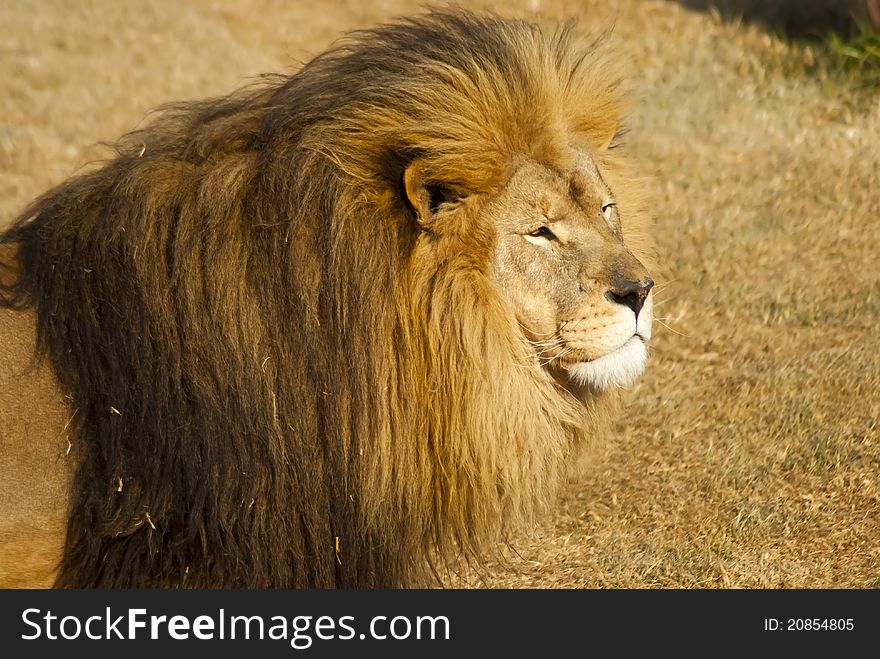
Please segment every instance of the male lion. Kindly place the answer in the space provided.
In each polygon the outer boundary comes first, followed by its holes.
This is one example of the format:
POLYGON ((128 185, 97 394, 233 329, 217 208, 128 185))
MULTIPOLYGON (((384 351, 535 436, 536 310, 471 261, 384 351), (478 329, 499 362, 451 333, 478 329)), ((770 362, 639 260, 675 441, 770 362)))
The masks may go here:
POLYGON ((622 113, 618 74, 601 41, 582 41, 570 27, 549 31, 525 22, 457 11, 439 12, 357 33, 294 73, 219 99, 172 106, 121 143, 115 159, 44 194, 2 238, 0 446, 0 577, 8 584, 78 587, 391 587, 425 583, 435 565, 488 556, 508 532, 529 522, 553 500, 560 477, 586 434, 595 433, 608 391, 631 384, 644 369, 651 328, 651 280, 634 252, 642 220, 610 145, 622 113))

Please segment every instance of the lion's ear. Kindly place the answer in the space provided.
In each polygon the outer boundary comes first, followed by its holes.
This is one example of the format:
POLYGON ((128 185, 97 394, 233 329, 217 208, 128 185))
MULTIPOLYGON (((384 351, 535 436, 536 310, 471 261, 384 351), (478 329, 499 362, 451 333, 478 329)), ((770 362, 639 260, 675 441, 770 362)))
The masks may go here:
POLYGON ((424 163, 417 158, 406 167, 403 177, 403 186, 408 203, 413 208, 420 224, 430 223, 434 216, 440 209, 443 204, 455 202, 458 197, 451 187, 441 182, 428 180, 424 171, 424 163))

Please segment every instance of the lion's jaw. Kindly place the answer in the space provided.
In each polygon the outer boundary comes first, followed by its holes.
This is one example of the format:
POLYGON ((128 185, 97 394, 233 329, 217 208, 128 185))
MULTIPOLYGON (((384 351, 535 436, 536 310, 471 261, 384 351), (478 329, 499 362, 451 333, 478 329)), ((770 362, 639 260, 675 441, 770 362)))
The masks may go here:
MULTIPOLYGON (((566 376, 576 385, 599 391, 630 387, 640 378, 645 369, 648 355, 647 344, 651 340, 653 315, 653 295, 649 295, 643 307, 634 322, 628 309, 630 318, 623 318, 621 331, 617 335, 625 338, 618 346, 596 358, 569 362, 564 367, 566 376)), ((622 316, 628 315, 621 311, 622 316)))

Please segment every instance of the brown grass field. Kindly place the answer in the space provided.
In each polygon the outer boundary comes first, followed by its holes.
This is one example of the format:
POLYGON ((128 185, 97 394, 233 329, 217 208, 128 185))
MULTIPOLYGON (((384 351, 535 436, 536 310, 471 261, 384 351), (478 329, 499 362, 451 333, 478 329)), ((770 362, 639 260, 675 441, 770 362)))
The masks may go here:
MULTIPOLYGON (((612 21, 621 56, 629 60, 635 101, 627 142, 647 180, 656 217, 656 236, 665 267, 657 276, 659 325, 648 375, 632 394, 625 415, 598 449, 582 478, 571 483, 551 523, 534 537, 517 542, 508 565, 489 567, 481 577, 466 575, 465 584, 505 587, 880 587, 880 98, 829 76, 808 74, 814 51, 767 33, 759 24, 723 22, 717 15, 658 0, 467 2, 507 14, 555 19, 576 15, 584 25, 608 26, 612 21)), ((32 197, 108 152, 98 144, 137 126, 151 108, 163 102, 225 93, 263 71, 290 71, 345 30, 418 10, 419 3, 402 0, 298 2, 264 0, 130 3, 111 0, 0 0, 0 224, 10 221, 32 197)))

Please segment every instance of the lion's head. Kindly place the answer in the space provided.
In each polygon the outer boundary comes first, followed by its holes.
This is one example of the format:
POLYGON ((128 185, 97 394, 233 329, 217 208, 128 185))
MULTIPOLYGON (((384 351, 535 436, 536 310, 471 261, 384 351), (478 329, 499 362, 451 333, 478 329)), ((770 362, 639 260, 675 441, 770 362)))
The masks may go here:
POLYGON ((432 560, 485 556, 503 534, 545 510, 575 449, 598 426, 607 390, 629 384, 642 372, 651 325, 651 281, 642 263, 647 242, 637 197, 611 141, 620 127, 620 79, 603 40, 585 41, 570 27, 549 31, 528 23, 456 11, 437 13, 357 33, 287 78, 277 77, 226 98, 173 106, 121 143, 119 156, 98 170, 68 181, 35 202, 3 240, 17 247, 20 275, 5 291, 5 302, 35 307, 40 337, 74 413, 72 427, 83 453, 70 499, 71 512, 59 583, 65 585, 390 586, 417 583, 432 560))
POLYGON ((460 222, 491 235, 493 244, 485 272, 497 285, 501 296, 535 350, 536 360, 555 373, 565 386, 589 388, 594 392, 631 385, 643 371, 647 356, 646 344, 651 338, 653 282, 642 264, 625 244, 622 221, 614 193, 589 149, 572 145, 568 161, 561 168, 526 158, 511 164, 511 173, 500 189, 475 204, 448 203, 440 207, 437 200, 412 185, 412 173, 407 178, 409 195, 423 224, 442 234, 445 225, 460 222), (456 213, 466 217, 457 220, 456 213))

